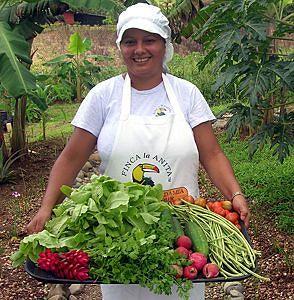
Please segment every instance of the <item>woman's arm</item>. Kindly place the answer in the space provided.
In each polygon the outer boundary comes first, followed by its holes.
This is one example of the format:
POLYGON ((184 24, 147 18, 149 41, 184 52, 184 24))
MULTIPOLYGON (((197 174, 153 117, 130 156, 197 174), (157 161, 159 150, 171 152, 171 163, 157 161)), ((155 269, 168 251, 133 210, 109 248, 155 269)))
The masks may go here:
POLYGON ((49 177, 49 181, 47 187, 40 209, 30 223, 28 224, 27 229, 29 233, 41 231, 43 228, 46 222, 51 216, 52 210, 55 205, 62 202, 64 196, 60 191, 61 185, 67 185, 71 186, 74 182, 76 176, 85 163, 92 152, 96 143, 96 137, 90 133, 80 128, 75 128, 74 132, 71 137, 68 143, 54 164, 49 177))
MULTIPOLYGON (((232 199, 234 193, 241 190, 240 186, 235 177, 233 170, 229 161, 223 152, 213 132, 211 122, 205 122, 193 128, 194 138, 198 148, 200 161, 214 184, 222 193, 227 199, 232 199)), ((247 202, 243 195, 238 195, 233 198, 232 204, 235 210, 240 214, 240 218, 244 221, 246 228, 249 224, 249 210, 247 202)))

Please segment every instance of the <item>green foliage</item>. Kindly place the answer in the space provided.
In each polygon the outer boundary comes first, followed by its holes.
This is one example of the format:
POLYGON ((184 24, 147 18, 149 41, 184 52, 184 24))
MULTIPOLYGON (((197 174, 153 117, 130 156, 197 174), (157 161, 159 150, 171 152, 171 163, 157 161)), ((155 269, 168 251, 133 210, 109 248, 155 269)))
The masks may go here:
POLYGON ((294 161, 294 157, 288 157, 282 165, 277 161, 272 159, 271 152, 268 146, 267 146, 250 160, 248 160, 248 149, 246 141, 238 141, 234 139, 229 143, 227 143, 224 136, 221 136, 220 141, 221 145, 231 162, 237 178, 244 192, 249 199, 253 199, 256 203, 257 207, 257 211, 263 213, 267 212, 276 219, 279 227, 286 232, 293 233, 294 227, 294 214, 293 205, 294 183, 293 177, 294 161))
POLYGON ((214 60, 216 69, 220 72, 214 86, 214 90, 236 87, 240 101, 248 107, 247 111, 240 107, 234 110, 235 118, 231 123, 231 130, 228 137, 232 138, 232 132, 241 132, 245 124, 250 130, 251 156, 259 149, 269 142, 271 146, 273 155, 277 156, 282 163, 289 154, 293 144, 291 136, 293 129, 293 117, 288 108, 293 101, 289 96, 294 85, 293 78, 294 65, 293 56, 290 51, 281 53, 278 41, 283 40, 293 40, 289 35, 293 29, 293 14, 287 9, 289 5, 288 1, 273 0, 269 1, 251 0, 253 1, 235 0, 231 1, 216 0, 202 10, 189 24, 189 30, 183 31, 187 36, 192 34, 193 38, 203 43, 207 53, 200 67, 204 67, 208 63, 214 60), (244 113, 248 116, 244 119, 244 113), (233 131, 232 126, 236 127, 233 131))
POLYGON ((82 94, 84 94, 90 89, 95 86, 96 83, 102 68, 98 64, 99 62, 112 59, 105 56, 87 54, 87 51, 91 49, 91 40, 87 38, 82 40, 79 34, 76 32, 70 36, 70 41, 68 45, 68 53, 57 57, 45 63, 45 65, 51 67, 51 73, 50 73, 53 90, 56 94, 57 99, 62 100, 68 100, 69 96, 73 99, 77 99, 79 103, 81 100, 82 94))
POLYGON ((61 252, 67 249, 80 249, 89 253, 90 259, 90 273, 93 278, 106 282, 117 282, 125 284, 132 283, 138 283, 157 293, 171 294, 172 287, 175 283, 180 291, 187 296, 188 290, 193 286, 184 280, 176 280, 171 265, 176 263, 180 255, 173 250, 174 233, 171 229, 172 224, 167 222, 162 215, 163 210, 169 206, 162 200, 163 194, 162 185, 152 187, 130 182, 123 183, 106 176, 99 176, 93 175, 90 182, 77 189, 73 189, 67 186, 62 186, 61 190, 68 198, 53 210, 54 214, 53 218, 47 222, 43 231, 24 238, 20 245, 19 250, 11 256, 14 267, 19 265, 28 257, 35 262, 39 254, 45 247, 61 252))
POLYGON ((171 74, 189 81, 196 85, 204 96, 208 103, 212 105, 216 105, 226 101, 221 97, 221 93, 216 94, 216 93, 212 91, 212 82, 216 81, 217 75, 214 71, 214 64, 207 64, 203 70, 200 70, 198 67, 199 62, 205 57, 197 52, 193 52, 185 57, 175 54, 172 60, 169 64, 169 67, 171 74))
MULTIPOLYGON (((66 142, 66 140, 70 135, 73 131, 73 127, 70 123, 77 110, 79 105, 78 103, 74 104, 69 104, 65 103, 61 104, 50 105, 46 113, 47 117, 46 118, 46 139, 55 138, 63 138, 66 142)), ((43 132, 42 123, 38 124, 34 123, 35 124, 27 124, 27 133, 28 141, 31 142, 39 141, 43 140, 43 132)))
POLYGON ((82 9, 83 10, 88 9, 96 11, 101 11, 105 13, 109 12, 115 16, 119 16, 118 15, 125 7, 122 3, 122 1, 108 0, 99 1, 93 0, 63 0, 62 2, 67 4, 73 9, 78 10, 82 9))
POLYGON ((152 2, 156 2, 156 5, 161 7, 168 16, 169 21, 172 32, 172 36, 175 41, 181 42, 181 35, 183 35, 183 29, 190 21, 194 19, 194 17, 198 15, 200 9, 203 5, 203 2, 199 0, 180 0, 166 1, 168 0, 160 1, 155 0, 152 2))
MULTIPOLYGON (((35 89, 35 78, 26 67, 26 65, 31 65, 30 52, 30 46, 27 41, 35 37, 39 33, 44 29, 39 24, 49 23, 55 21, 52 14, 56 5, 56 1, 46 0, 35 3, 16 3, 13 5, 9 6, 8 4, 14 4, 11 2, 6 4, 0 12, 0 41, 1 45, 0 54, 0 80, 2 84, 8 92, 8 94, 16 98, 26 94, 35 89)), ((56 14, 61 13, 57 11, 56 14)))
POLYGON ((2 148, 3 148, 3 143, 0 148, 0 185, 4 183, 11 182, 13 182, 13 179, 15 175, 15 172, 12 168, 14 162, 24 155, 26 154, 24 153, 20 153, 20 151, 16 152, 10 156, 9 157, 5 162, 4 160, 2 148))
POLYGON ((27 93, 34 88, 35 84, 35 78, 29 71, 20 61, 30 64, 31 60, 29 57, 29 47, 23 36, 13 31, 13 30, 8 24, 4 22, 0 22, 0 42, 1 46, 0 51, 0 78, 2 86, 8 91, 8 94, 14 97, 18 97, 22 95, 27 93))
MULTIPOLYGON (((51 98, 50 91, 51 86, 49 85, 44 86, 40 85, 37 85, 37 89, 36 89, 34 94, 30 95, 30 97, 32 97, 37 98, 32 102, 34 103, 38 102, 39 104, 34 107, 31 105, 32 109, 26 109, 26 117, 27 119, 32 121, 34 117, 37 121, 38 119, 42 121, 42 126, 43 140, 47 139, 46 138, 46 131, 47 115, 46 111, 51 98)), ((31 98, 27 99, 30 100, 31 98)))
POLYGON ((213 105, 211 108, 212 111, 215 116, 223 115, 224 112, 227 112, 230 106, 230 104, 226 103, 227 104, 213 105))

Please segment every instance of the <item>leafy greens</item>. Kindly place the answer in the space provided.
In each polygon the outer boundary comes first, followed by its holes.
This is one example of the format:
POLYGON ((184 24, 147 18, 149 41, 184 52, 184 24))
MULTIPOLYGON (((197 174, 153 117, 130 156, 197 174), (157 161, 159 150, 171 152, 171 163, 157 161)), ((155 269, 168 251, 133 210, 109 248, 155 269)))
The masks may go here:
POLYGON ((53 215, 43 231, 26 237, 22 240, 18 251, 11 256, 14 266, 19 266, 28 258, 35 262, 41 252, 48 248, 61 252, 73 249, 81 249, 90 255, 90 274, 92 278, 105 283, 112 283, 116 282, 121 284, 138 283, 156 293, 170 295, 174 284, 178 287, 178 292, 181 297, 187 298, 188 292, 192 285, 190 281, 182 279, 175 279, 175 271, 171 266, 179 261, 179 256, 172 248, 175 235, 168 217, 164 215, 163 211, 168 209, 168 205, 162 201, 163 196, 162 185, 157 185, 153 187, 130 182, 124 183, 115 180, 107 176, 101 176, 93 175, 90 182, 81 186, 77 189, 73 189, 67 186, 62 186, 61 191, 68 197, 53 209, 53 215))

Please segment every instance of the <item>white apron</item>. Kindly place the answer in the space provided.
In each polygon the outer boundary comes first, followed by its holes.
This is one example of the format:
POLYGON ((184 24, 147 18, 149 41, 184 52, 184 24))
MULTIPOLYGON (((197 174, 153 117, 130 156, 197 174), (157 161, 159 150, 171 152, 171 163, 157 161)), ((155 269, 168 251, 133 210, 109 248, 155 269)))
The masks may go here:
MULTIPOLYGON (((190 194, 194 197, 199 197, 198 180, 199 156, 197 147, 195 143, 192 130, 186 120, 180 108, 172 88, 166 75, 162 74, 163 82, 174 113, 169 115, 156 117, 150 116, 142 116, 130 115, 131 107, 131 83, 128 73, 125 79, 123 90, 122 107, 118 128, 109 162, 106 168, 105 174, 124 182, 131 181, 143 184, 162 184, 164 191, 164 197, 168 200, 170 200, 190 194)), ((112 284, 110 285, 101 285, 103 300, 128 300, 179 299, 175 289, 172 296, 156 295, 148 290, 137 285, 126 285, 112 284)), ((196 284, 191 292, 190 300, 198 300, 204 299, 204 284, 196 284)))

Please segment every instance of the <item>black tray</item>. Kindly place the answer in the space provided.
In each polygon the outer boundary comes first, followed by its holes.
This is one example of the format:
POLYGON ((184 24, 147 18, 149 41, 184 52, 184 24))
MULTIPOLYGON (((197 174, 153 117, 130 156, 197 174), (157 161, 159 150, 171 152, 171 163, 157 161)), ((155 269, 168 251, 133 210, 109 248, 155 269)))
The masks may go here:
MULTIPOLYGON (((27 260, 24 267, 26 272, 31 276, 39 281, 47 283, 62 284, 103 284, 103 281, 93 280, 84 280, 84 281, 64 279, 55 277, 52 273, 46 271, 41 269, 34 263, 30 260, 27 260)), ((219 277, 207 279, 208 278, 197 278, 191 281, 194 283, 207 282, 223 282, 240 281, 245 279, 251 276, 251 274, 246 274, 246 275, 231 278, 219 277)), ((252 246, 248 233, 242 221, 241 224, 241 230, 244 236, 251 246, 252 246)), ((256 261, 255 264, 256 267, 256 261)))

